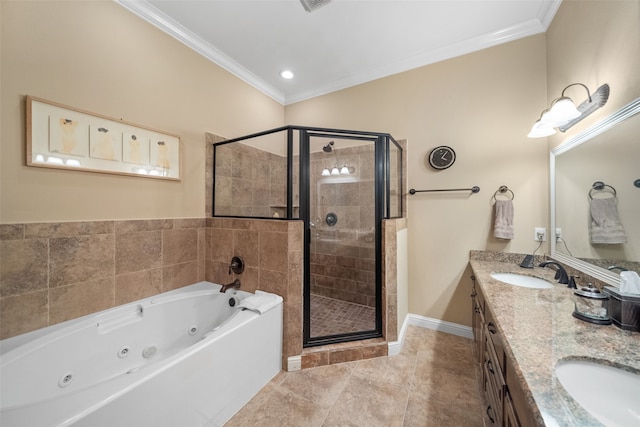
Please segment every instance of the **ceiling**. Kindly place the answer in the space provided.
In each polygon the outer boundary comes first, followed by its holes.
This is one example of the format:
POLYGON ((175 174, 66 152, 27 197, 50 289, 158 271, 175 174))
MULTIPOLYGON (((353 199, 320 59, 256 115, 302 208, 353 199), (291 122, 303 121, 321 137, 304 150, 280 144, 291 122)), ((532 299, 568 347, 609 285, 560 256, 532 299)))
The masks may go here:
POLYGON ((285 105, 493 46, 536 34, 545 32, 562 0, 333 0, 311 12, 306 11, 299 0, 114 0, 119 4, 161 29, 228 71, 285 105), (292 80, 285 80, 279 74, 286 68, 296 74, 292 80))

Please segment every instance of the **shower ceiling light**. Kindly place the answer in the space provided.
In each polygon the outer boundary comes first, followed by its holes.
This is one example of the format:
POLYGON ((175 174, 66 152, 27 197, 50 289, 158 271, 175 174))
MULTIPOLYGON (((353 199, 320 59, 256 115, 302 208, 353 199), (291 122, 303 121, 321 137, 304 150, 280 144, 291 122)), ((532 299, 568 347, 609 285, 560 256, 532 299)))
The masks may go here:
POLYGON ((564 132, 589 115, 606 104, 609 96, 609 88, 608 84, 602 84, 592 96, 587 86, 581 83, 573 83, 564 88, 560 97, 556 99, 552 102, 551 107, 543 112, 539 120, 535 122, 531 130, 527 136, 531 138, 545 137, 554 134, 556 128, 564 132), (565 91, 570 87, 577 85, 584 87, 589 97, 584 101, 576 108, 571 98, 565 96, 565 91))

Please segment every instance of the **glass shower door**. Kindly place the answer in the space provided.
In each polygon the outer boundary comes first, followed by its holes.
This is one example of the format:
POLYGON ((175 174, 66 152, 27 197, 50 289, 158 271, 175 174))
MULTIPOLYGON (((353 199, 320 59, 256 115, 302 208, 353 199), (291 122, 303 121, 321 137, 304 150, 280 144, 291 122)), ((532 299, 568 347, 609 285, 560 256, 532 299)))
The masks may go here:
POLYGON ((369 137, 341 136, 310 133, 309 145, 309 292, 305 293, 308 321, 305 333, 306 342, 320 341, 324 338, 352 335, 376 331, 376 311, 378 295, 376 275, 375 154, 376 139, 369 137))

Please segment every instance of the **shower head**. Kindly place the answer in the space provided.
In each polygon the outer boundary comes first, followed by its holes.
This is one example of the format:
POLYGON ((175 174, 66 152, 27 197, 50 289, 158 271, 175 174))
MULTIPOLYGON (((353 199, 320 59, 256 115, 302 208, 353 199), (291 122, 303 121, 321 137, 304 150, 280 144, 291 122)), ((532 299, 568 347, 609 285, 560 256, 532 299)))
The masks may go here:
POLYGON ((333 149, 334 141, 330 141, 329 143, 324 146, 323 147, 323 151, 327 153, 329 153, 333 151, 333 149))

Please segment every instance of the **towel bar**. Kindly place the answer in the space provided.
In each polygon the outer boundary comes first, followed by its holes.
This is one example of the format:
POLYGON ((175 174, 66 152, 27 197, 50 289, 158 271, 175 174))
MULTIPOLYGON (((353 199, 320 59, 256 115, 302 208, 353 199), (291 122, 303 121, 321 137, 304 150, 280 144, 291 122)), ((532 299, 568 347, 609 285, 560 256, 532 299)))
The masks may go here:
POLYGON ((471 193, 477 193, 480 191, 480 187, 476 186, 475 186, 471 188, 451 189, 441 189, 421 190, 411 189, 409 190, 409 194, 414 195, 412 194, 423 192, 440 192, 461 191, 471 191, 471 193))
POLYGON ((515 197, 515 196, 512 190, 510 190, 507 186, 503 185, 502 186, 501 185, 497 191, 496 189, 496 191, 492 197, 492 200, 497 200, 496 197, 498 194, 499 193, 508 197, 509 196, 503 193, 509 192, 511 195, 510 201, 511 199, 512 201, 515 197))
POLYGON ((597 181, 593 183, 592 187, 589 192, 589 198, 593 200, 593 193, 591 193, 595 190, 597 191, 601 191, 605 190, 605 186, 611 189, 613 193, 613 197, 617 197, 617 193, 615 189, 615 188, 600 181, 597 181))

